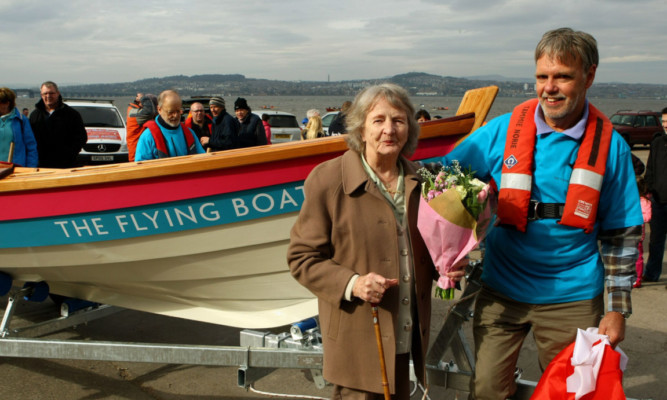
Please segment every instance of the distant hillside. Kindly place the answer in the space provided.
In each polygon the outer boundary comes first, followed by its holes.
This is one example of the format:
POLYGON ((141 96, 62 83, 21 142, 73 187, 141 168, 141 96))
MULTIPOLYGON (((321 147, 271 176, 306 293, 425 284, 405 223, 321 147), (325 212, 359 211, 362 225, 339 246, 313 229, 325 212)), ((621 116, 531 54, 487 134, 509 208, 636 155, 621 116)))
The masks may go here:
MULTIPOLYGON (((436 75, 420 72, 410 72, 391 77, 372 79, 330 82, 318 81, 286 81, 248 78, 240 74, 213 74, 188 76, 182 75, 148 78, 132 82, 103 84, 70 85, 61 87, 62 92, 69 96, 85 97, 133 96, 138 92, 152 93, 156 94, 166 89, 176 89, 184 96, 201 95, 249 96, 254 95, 323 95, 354 96, 362 87, 383 82, 392 82, 407 88, 413 96, 459 96, 469 89, 487 85, 497 85, 500 89, 499 96, 508 97, 526 97, 534 94, 533 82, 518 78, 506 78, 498 75, 463 78, 436 75)), ((593 84, 589 92, 591 97, 623 98, 628 97, 667 98, 667 85, 635 84, 625 84, 621 83, 607 84, 593 84)))
POLYGON ((530 83, 530 84, 534 83, 534 77, 518 78, 514 78, 506 77, 499 75, 486 75, 482 76, 470 76, 465 78, 471 80, 494 81, 512 82, 523 83, 530 83))

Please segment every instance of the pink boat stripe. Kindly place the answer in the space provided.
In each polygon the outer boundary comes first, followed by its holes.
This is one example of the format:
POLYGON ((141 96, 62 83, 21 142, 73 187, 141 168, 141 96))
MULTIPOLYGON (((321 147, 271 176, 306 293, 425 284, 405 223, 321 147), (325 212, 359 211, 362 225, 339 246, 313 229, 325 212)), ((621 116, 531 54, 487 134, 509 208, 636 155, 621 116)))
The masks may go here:
MULTIPOLYGON (((337 153, 234 168, 196 173, 92 185, 78 186, 30 191, 9 192, 1 195, 3 206, 0 210, 0 221, 14 220, 76 214, 126 208, 184 200, 253 189, 304 180, 313 168, 322 162, 341 154, 337 153)), ((449 152, 454 145, 456 138, 438 138, 426 141, 429 147, 421 146, 412 158, 417 160, 438 157, 449 152)))

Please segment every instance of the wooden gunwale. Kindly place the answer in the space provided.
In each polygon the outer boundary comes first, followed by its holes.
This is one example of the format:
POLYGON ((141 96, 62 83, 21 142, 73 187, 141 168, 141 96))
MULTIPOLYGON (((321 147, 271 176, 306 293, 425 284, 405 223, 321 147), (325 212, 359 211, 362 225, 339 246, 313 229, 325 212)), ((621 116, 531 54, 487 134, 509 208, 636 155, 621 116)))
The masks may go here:
MULTIPOLYGON (((0 180, 0 193, 98 184, 169 176, 240 167, 271 162, 343 152, 348 148, 343 135, 314 140, 284 143, 187 156, 146 161, 67 169, 15 168, 14 173, 0 180)), ((428 122, 421 126, 420 140, 446 136, 469 134, 477 121, 473 112, 428 122)))

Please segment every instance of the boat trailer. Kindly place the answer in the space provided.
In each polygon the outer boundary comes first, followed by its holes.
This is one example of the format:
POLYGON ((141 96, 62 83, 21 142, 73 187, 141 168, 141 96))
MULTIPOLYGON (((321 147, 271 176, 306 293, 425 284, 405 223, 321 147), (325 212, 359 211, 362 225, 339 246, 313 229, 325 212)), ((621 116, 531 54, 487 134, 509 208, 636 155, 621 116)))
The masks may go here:
MULTIPOLYGON (((11 290, 8 295, 6 308, 0 326, 0 357, 9 357, 132 362, 237 367, 237 385, 248 390, 258 380, 277 369, 293 369, 302 370, 309 374, 317 388, 322 389, 327 385, 322 375, 323 353, 321 336, 317 320, 313 318, 293 324, 288 332, 276 333, 254 330, 241 330, 239 346, 192 345, 103 341, 88 340, 84 341, 44 339, 40 337, 111 315, 124 309, 73 299, 65 299, 61 304, 60 317, 19 328, 12 328, 10 324, 18 303, 23 300, 32 301, 43 301, 48 295, 48 286, 43 283, 31 284, 17 290, 11 290)), ((468 392, 470 379, 475 366, 474 357, 465 337, 462 324, 470 320, 475 297, 481 286, 481 261, 470 262, 466 270, 466 286, 460 299, 448 311, 444 324, 428 352, 426 362, 429 385, 462 392, 468 392), (450 353, 453 359, 445 359, 450 353)), ((518 390, 514 398, 518 400, 529 400, 537 382, 522 380, 519 373, 515 373, 518 390)), ((424 388, 415 383, 415 390, 424 388)), ((417 383, 413 373, 412 380, 417 383)))

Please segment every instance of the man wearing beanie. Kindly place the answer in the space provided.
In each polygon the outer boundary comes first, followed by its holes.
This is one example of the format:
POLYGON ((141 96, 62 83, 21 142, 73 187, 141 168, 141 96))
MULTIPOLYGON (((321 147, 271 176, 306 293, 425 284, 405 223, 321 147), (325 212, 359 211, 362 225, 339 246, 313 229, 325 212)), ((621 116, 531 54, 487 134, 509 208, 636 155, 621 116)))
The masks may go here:
POLYGON ((237 148, 249 147, 267 144, 266 133, 260 117, 255 114, 253 114, 245 99, 240 97, 235 100, 234 107, 235 113, 239 123, 240 127, 237 137, 237 148))
POLYGON ((237 120, 228 113, 225 108, 225 100, 221 97, 217 96, 211 98, 209 102, 210 111, 213 116, 213 126, 211 138, 209 142, 209 147, 211 151, 218 151, 232 149, 237 147, 237 136, 239 129, 239 124, 237 120))

